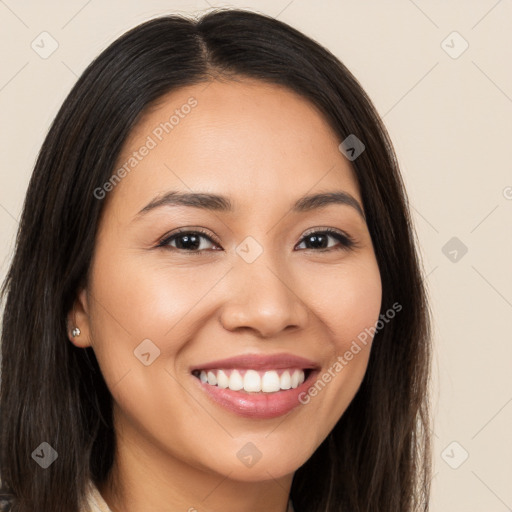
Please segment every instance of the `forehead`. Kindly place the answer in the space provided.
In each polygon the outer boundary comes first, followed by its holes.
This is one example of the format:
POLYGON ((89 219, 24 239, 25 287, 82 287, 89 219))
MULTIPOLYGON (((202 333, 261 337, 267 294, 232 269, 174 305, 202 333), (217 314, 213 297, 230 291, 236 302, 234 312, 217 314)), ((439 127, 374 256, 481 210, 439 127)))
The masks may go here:
POLYGON ((169 190, 210 192, 231 196, 235 211, 256 204, 269 206, 278 203, 289 203, 310 191, 331 189, 344 190, 360 200, 357 181, 351 165, 338 149, 340 139, 316 107, 306 99, 285 87, 250 79, 242 79, 235 81, 214 81, 181 88, 164 96, 146 112, 128 138, 120 155, 115 170, 125 169, 111 199, 123 210, 139 211, 150 199, 169 190))

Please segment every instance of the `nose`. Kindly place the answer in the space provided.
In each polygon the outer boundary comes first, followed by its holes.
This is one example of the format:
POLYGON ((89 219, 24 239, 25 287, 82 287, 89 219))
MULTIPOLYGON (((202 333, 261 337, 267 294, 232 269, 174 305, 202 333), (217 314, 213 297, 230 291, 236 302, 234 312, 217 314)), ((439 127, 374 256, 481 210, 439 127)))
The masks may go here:
POLYGON ((277 336, 281 331, 306 328, 308 320, 308 308, 300 296, 298 283, 290 282, 290 272, 278 272, 270 267, 269 262, 266 258, 262 258, 250 264, 240 260, 229 274, 229 282, 225 283, 229 293, 221 312, 220 321, 224 328, 231 331, 252 330, 260 337, 268 338, 277 336))

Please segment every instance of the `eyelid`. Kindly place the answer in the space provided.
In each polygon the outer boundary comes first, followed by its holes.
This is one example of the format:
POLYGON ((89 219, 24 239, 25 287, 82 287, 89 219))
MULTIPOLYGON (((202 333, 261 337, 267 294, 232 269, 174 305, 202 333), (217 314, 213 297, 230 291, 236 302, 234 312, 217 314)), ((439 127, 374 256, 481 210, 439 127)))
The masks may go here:
MULTIPOLYGON (((165 247, 171 238, 176 236, 182 233, 199 233, 203 235, 217 245, 220 246, 220 242, 216 238, 214 235, 204 228, 191 226, 192 227, 184 227, 171 231, 163 236, 158 242, 157 247, 165 247)), ((195 252, 200 252, 199 250, 195 252)))
POLYGON ((347 233, 342 230, 335 228, 324 226, 326 227, 317 227, 308 229, 302 236, 301 240, 306 237, 312 234, 316 233, 320 233, 337 234, 343 236, 349 240, 354 241, 352 237, 347 233))
MULTIPOLYGON (((305 238, 311 235, 316 233, 320 233, 329 235, 338 240, 341 244, 343 249, 347 250, 354 249, 359 247, 359 242, 350 235, 344 231, 336 228, 328 227, 316 227, 308 230, 303 234, 299 242, 299 244, 303 242, 305 238), (344 240, 340 240, 341 237, 344 240)), ((335 250, 330 248, 328 249, 323 249, 323 251, 335 250)), ((315 252, 322 252, 322 250, 312 250, 315 252)))

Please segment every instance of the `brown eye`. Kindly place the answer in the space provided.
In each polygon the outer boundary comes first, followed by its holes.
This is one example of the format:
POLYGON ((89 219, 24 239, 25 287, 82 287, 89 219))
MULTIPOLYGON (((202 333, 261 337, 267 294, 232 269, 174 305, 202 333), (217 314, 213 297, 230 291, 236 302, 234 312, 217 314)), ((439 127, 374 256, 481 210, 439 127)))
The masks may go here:
POLYGON ((306 247, 306 249, 320 249, 319 252, 326 251, 352 248, 355 244, 352 238, 345 234, 332 229, 325 229, 312 232, 304 236, 300 243, 310 244, 310 247, 306 247), (338 241, 338 245, 334 244, 329 244, 329 239, 334 239, 338 241))
POLYGON ((202 231, 181 231, 164 238, 158 245, 158 247, 162 247, 190 252, 200 252, 204 250, 208 250, 208 243, 215 245, 211 238, 202 231), (206 242, 202 241, 206 240, 206 242))

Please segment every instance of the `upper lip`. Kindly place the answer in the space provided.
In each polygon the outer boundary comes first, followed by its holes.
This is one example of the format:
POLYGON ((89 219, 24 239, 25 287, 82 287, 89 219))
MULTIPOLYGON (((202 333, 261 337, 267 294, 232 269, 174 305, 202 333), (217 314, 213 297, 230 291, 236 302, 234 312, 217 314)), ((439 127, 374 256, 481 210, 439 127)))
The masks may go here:
POLYGON ((191 367, 191 371, 199 370, 220 369, 248 369, 263 370, 291 368, 312 369, 317 369, 318 365, 313 361, 296 355, 284 353, 266 355, 260 354, 245 354, 229 358, 212 361, 191 367))

